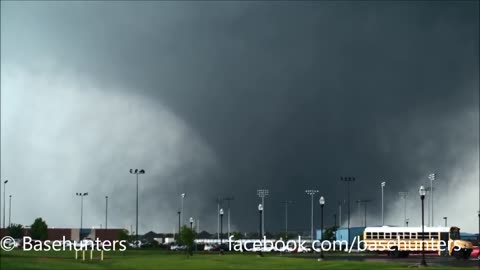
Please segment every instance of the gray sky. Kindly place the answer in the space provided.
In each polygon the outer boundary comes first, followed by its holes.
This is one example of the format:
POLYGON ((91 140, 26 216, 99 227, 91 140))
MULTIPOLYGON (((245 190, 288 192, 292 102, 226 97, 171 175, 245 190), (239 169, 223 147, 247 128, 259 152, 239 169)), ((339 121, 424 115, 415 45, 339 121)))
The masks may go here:
MULTIPOLYGON (((403 208, 398 191, 409 191, 408 210, 411 225, 418 225, 420 220, 418 186, 428 183, 428 173, 438 173, 434 196, 436 225, 443 224, 443 215, 467 232, 476 230, 476 212, 479 207, 479 79, 479 9, 477 1, 437 2, 192 2, 99 2, 1 2, 1 179, 9 179, 7 194, 13 194, 12 222, 30 224, 40 215, 53 227, 79 227, 80 200, 74 192, 90 192, 85 199, 84 227, 99 226, 104 222, 104 196, 109 195, 109 227, 128 227, 135 222, 135 178, 127 172, 131 168, 143 168, 148 172, 140 177, 140 231, 174 231, 181 192, 186 192, 185 221, 191 216, 200 218, 201 228, 216 232, 216 197, 232 195, 232 225, 240 231, 253 231, 257 229, 256 188, 270 188, 265 208, 267 230, 283 230, 282 199, 294 200, 289 221, 291 230, 309 230, 310 201, 303 190, 316 187, 326 198, 326 224, 332 223, 338 200, 345 199, 345 189, 339 180, 339 176, 355 176, 358 180, 352 187, 352 225, 358 224, 357 206, 353 202, 359 199, 374 199, 369 206, 369 224, 380 224, 380 182, 385 180, 386 224, 403 224, 403 208)), ((315 208, 317 225, 319 209, 317 196, 315 208)))

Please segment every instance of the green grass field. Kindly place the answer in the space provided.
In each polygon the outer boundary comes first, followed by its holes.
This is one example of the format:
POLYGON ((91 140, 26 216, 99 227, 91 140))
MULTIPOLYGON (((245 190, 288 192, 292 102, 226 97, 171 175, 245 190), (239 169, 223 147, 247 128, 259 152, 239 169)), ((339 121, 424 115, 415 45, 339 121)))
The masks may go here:
MULTIPOLYGON (((94 252, 94 261, 89 261, 89 254, 86 253, 86 261, 79 260, 75 260, 74 251, 54 252, 27 252, 17 250, 8 252, 0 252, 0 270, 15 269, 410 269, 413 265, 394 263, 353 262, 337 260, 331 260, 317 261, 313 258, 299 258, 283 256, 276 254, 269 254, 262 257, 250 253, 238 254, 240 253, 220 255, 216 253, 187 255, 180 253, 155 250, 129 250, 122 252, 106 252, 104 261, 99 260, 99 252, 94 252)), ((465 268, 430 267, 427 269, 469 269, 465 268)))

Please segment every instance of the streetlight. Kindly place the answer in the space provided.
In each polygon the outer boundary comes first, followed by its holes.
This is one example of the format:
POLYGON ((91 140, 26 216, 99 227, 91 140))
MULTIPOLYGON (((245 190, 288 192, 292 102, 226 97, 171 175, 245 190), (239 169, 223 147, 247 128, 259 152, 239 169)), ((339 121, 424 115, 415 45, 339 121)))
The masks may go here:
POLYGON ((8 227, 12 226, 11 225, 11 203, 12 195, 9 195, 9 214, 8 223, 8 227))
POLYGON ((269 195, 269 190, 267 189, 258 189, 257 191, 257 195, 261 198, 262 210, 262 226, 261 235, 263 236, 265 232, 265 224, 264 213, 263 209, 265 204, 264 199, 265 197, 269 195))
POLYGON ((6 204, 5 199, 5 195, 6 185, 8 182, 8 180, 5 180, 4 183, 3 198, 3 226, 1 227, 5 228, 5 210, 6 212, 5 207, 6 204))
POLYGON ((348 241, 350 244, 350 183, 354 182, 356 180, 355 177, 340 177, 340 179, 341 181, 346 183, 347 185, 347 198, 348 202, 347 209, 348 220, 347 224, 348 230, 348 241))
POLYGON ((382 227, 384 224, 384 188, 386 184, 386 182, 384 181, 382 182, 381 183, 381 207, 382 215, 381 213, 382 221, 382 227))
POLYGON ((404 221, 406 224, 406 215, 407 217, 406 213, 407 209, 406 211, 407 207, 406 206, 407 198, 409 193, 407 192, 400 192, 397 194, 399 194, 402 199, 403 197, 404 203, 404 221))
POLYGON ((427 265, 425 259, 424 240, 425 235, 424 230, 424 200, 426 193, 426 191, 423 185, 419 187, 419 194, 421 199, 422 209, 422 249, 422 257, 421 264, 422 266, 426 266, 427 265))
MULTIPOLYGON (((261 242, 262 239, 262 225, 263 209, 263 205, 261 204, 258 205, 259 217, 259 238, 261 242)), ((261 256, 262 255, 261 248, 259 251, 259 255, 261 256)))
POLYGON ((445 227, 447 227, 447 217, 443 217, 443 218, 445 222, 445 227))
POLYGON ((108 227, 108 222, 107 224, 108 220, 108 196, 105 196, 106 203, 105 208, 105 229, 109 228, 108 227))
POLYGON ((433 193, 433 181, 436 180, 436 175, 435 173, 431 173, 430 175, 429 173, 430 187, 430 199, 431 217, 431 223, 429 220, 429 224, 432 226, 434 226, 434 210, 433 193))
POLYGON ((88 192, 82 193, 80 192, 79 194, 77 191, 76 196, 81 196, 81 212, 80 225, 79 236, 79 240, 82 240, 82 236, 83 222, 83 198, 86 196, 88 196, 88 192))
POLYGON ((140 170, 138 169, 132 170, 134 169, 130 169, 130 173, 132 174, 136 174, 136 242, 138 246, 138 207, 138 175, 141 174, 145 174, 145 170, 141 169, 140 170))
POLYGON ((193 217, 190 217, 189 221, 190 223, 190 227, 193 232, 193 224, 194 220, 193 217))
POLYGON ((285 208, 285 239, 289 238, 288 237, 288 204, 292 204, 294 202, 289 200, 288 200, 281 202, 284 204, 285 208))
POLYGON ((222 207, 219 212, 220 218, 220 244, 223 244, 223 219, 224 211, 222 207))
POLYGON ((308 189, 309 190, 305 190, 305 192, 306 194, 311 196, 311 241, 315 240, 314 239, 313 224, 314 212, 313 214, 314 209, 313 198, 314 200, 314 195, 319 192, 318 190, 308 189))
MULTIPOLYGON (((321 196, 319 200, 319 201, 321 208, 321 242, 323 241, 324 237, 324 210, 325 200, 323 196, 321 196)), ((321 251, 320 258, 324 258, 323 248, 321 248, 321 251)))

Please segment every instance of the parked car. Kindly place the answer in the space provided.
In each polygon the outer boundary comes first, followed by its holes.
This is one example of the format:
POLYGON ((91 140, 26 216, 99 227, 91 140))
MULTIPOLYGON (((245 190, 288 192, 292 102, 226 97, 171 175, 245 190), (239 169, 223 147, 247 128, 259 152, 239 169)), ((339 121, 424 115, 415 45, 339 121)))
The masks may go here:
POLYGON ((141 240, 136 240, 130 243, 129 244, 130 247, 135 248, 141 248, 143 244, 141 240))
POLYGON ((480 246, 475 246, 475 248, 474 246, 470 255, 471 258, 475 258, 479 260, 480 260, 480 246))
POLYGON ((170 249, 170 250, 175 251, 182 251, 187 250, 187 246, 183 245, 177 245, 175 244, 171 246, 170 249))
POLYGON ((205 244, 204 249, 204 251, 214 251, 214 250, 216 247, 216 245, 205 244))
POLYGON ((23 239, 19 238, 17 239, 15 239, 15 248, 19 248, 23 247, 23 239))

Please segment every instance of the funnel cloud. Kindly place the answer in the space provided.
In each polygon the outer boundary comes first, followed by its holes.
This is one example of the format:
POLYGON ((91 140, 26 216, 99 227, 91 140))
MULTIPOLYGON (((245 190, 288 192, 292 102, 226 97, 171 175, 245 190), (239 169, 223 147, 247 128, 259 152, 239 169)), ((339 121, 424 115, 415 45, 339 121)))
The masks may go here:
MULTIPOLYGON (((477 231, 477 211, 480 207, 479 162, 479 7, 477 1, 449 2, 208 2, 1 2, 1 180, 8 179, 7 194, 12 194, 12 222, 29 225, 37 217, 43 217, 50 227, 78 227, 80 222, 79 200, 75 192, 89 192, 84 199, 84 227, 99 227, 104 221, 104 196, 109 196, 109 227, 129 228, 135 221, 135 176, 128 173, 130 168, 146 169, 139 179, 139 232, 173 232, 176 228, 181 193, 186 193, 183 217, 200 219, 201 230, 217 231, 217 197, 230 197, 232 230, 253 231, 257 230, 257 188, 270 189, 265 201, 265 231, 280 231, 284 229, 283 201, 290 200, 289 229, 293 231, 310 231, 310 198, 303 192, 307 189, 318 189, 315 208, 315 225, 320 225, 318 197, 325 196, 325 225, 333 225, 333 215, 338 213, 338 202, 347 199, 341 176, 354 176, 357 180, 352 184, 351 225, 363 224, 363 207, 358 212, 355 200, 368 200, 367 225, 381 225, 381 182, 385 181, 385 224, 404 225, 404 203, 398 192, 407 192, 407 217, 411 226, 420 226, 419 185, 429 186, 428 174, 437 173, 434 185, 434 225, 443 225, 445 215, 449 223, 469 232, 477 231)), ((342 220, 346 222, 346 206, 342 210, 342 220)))

